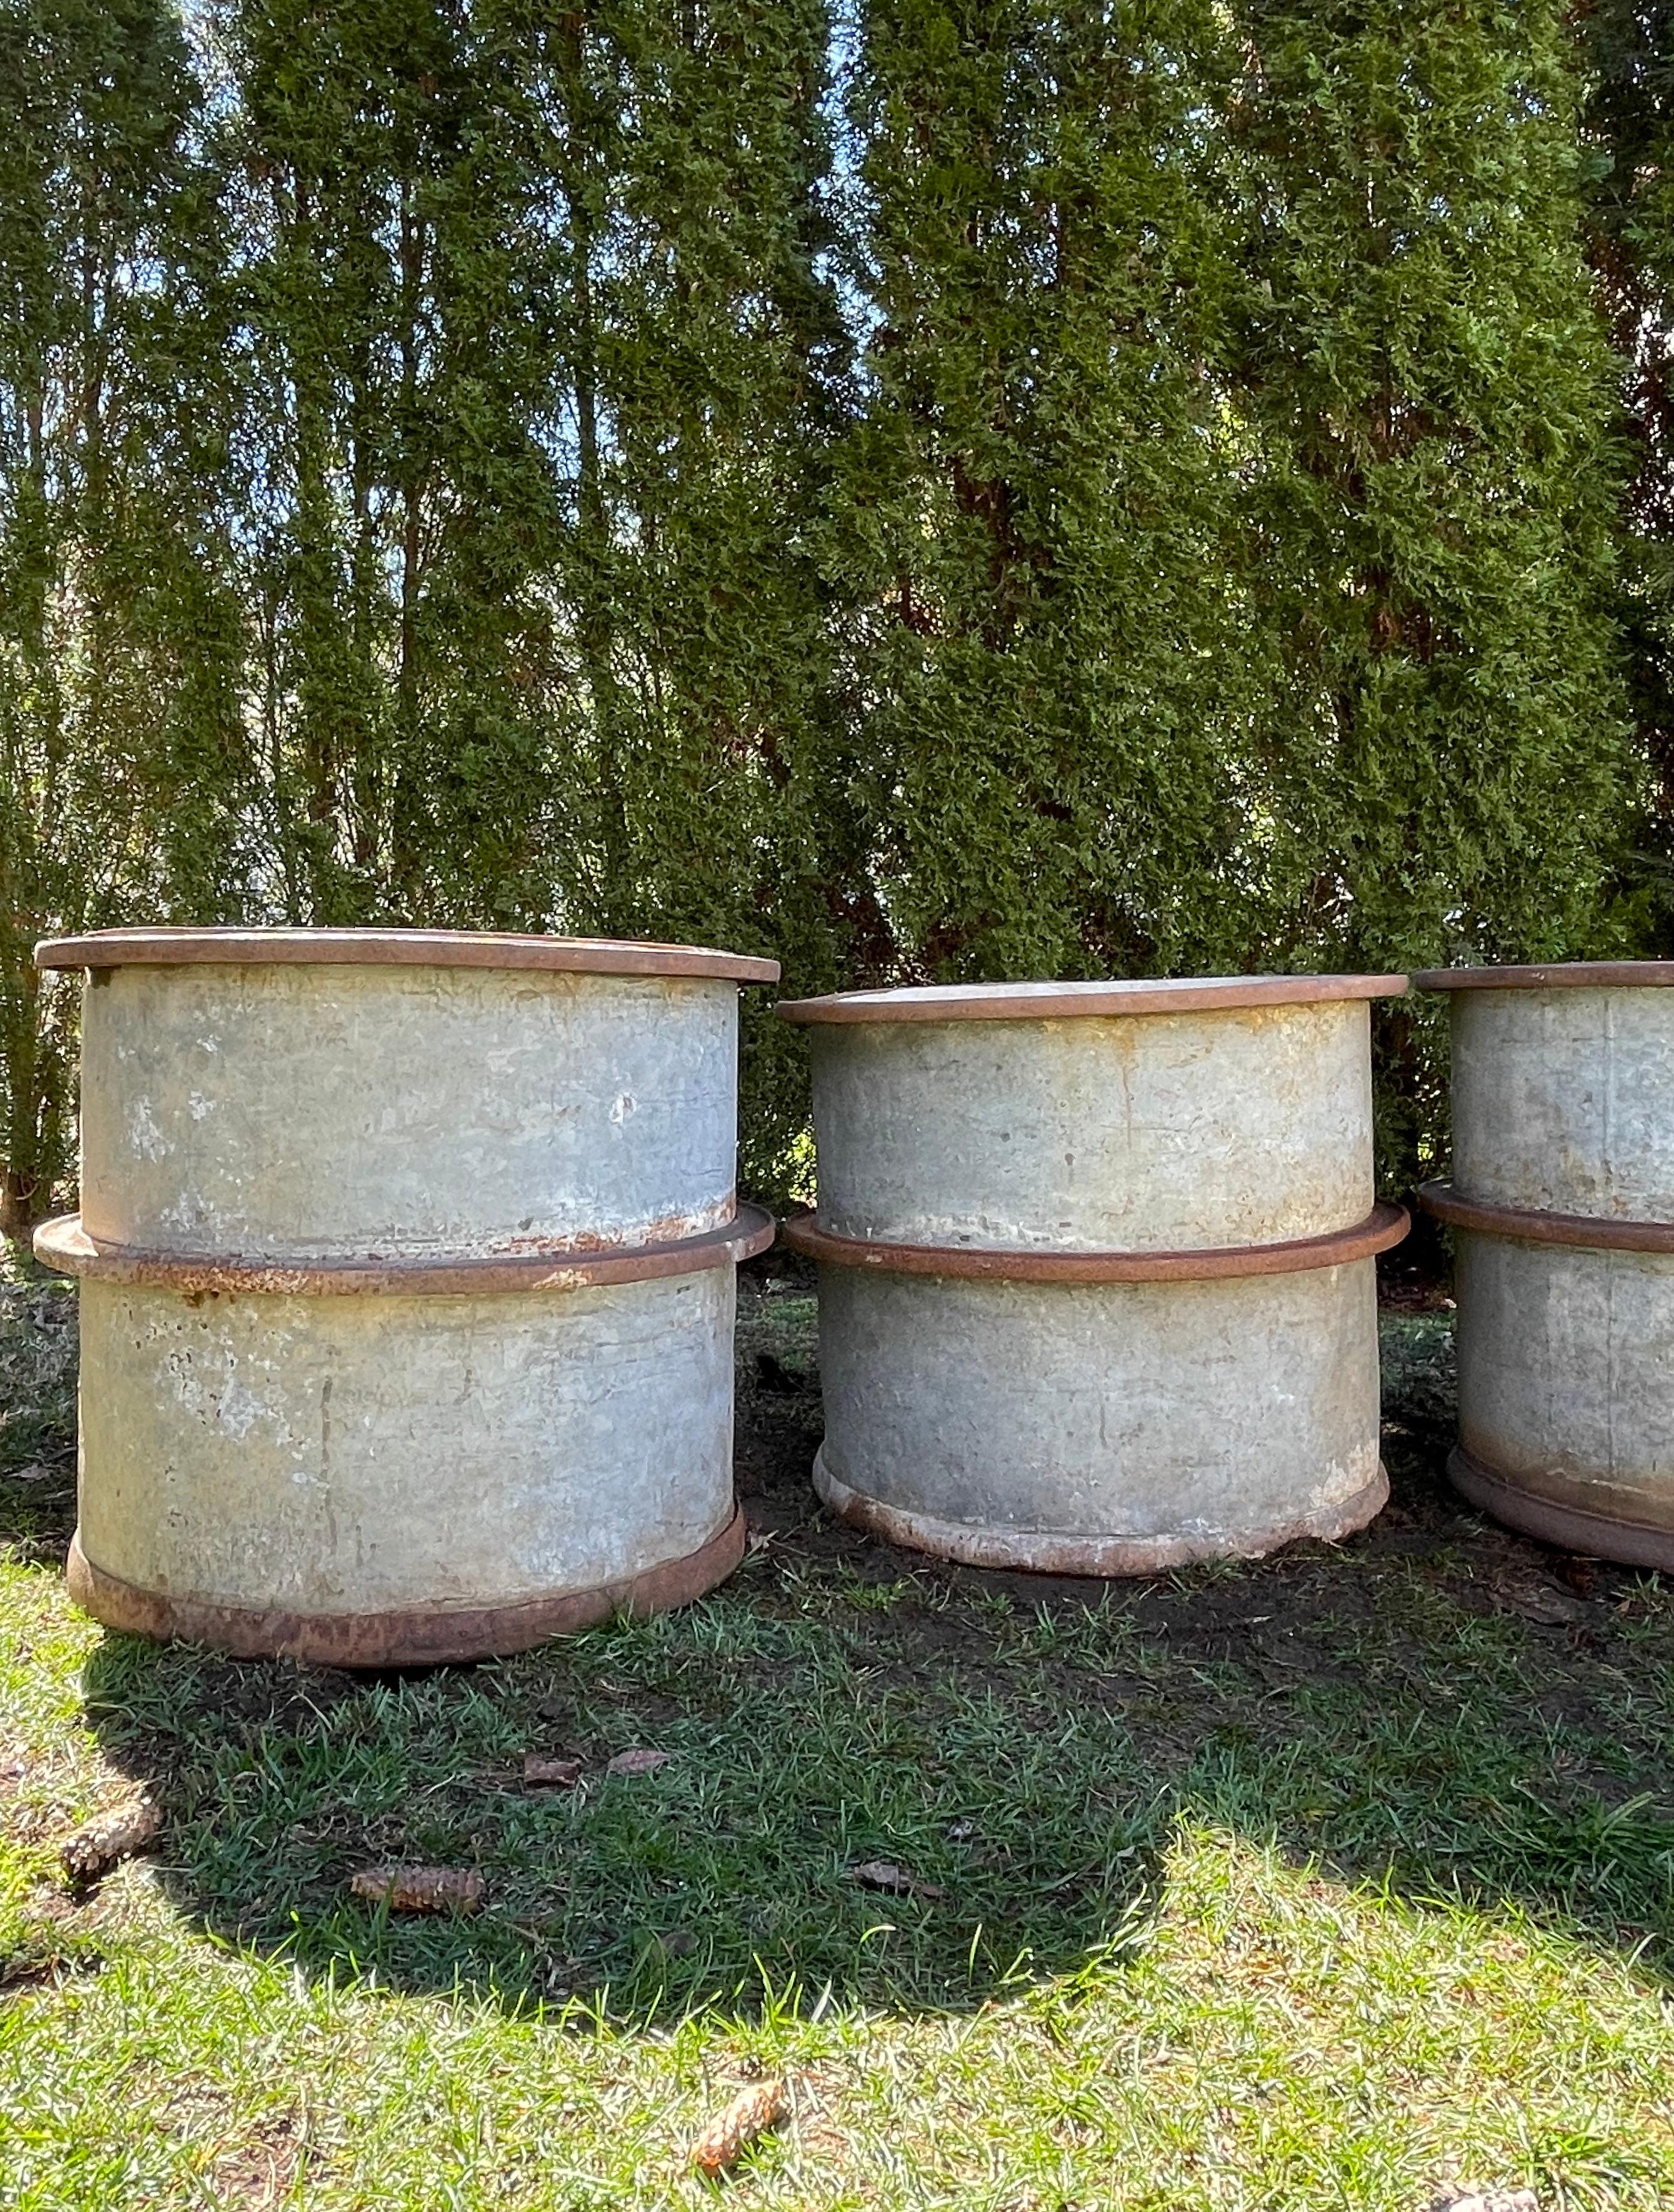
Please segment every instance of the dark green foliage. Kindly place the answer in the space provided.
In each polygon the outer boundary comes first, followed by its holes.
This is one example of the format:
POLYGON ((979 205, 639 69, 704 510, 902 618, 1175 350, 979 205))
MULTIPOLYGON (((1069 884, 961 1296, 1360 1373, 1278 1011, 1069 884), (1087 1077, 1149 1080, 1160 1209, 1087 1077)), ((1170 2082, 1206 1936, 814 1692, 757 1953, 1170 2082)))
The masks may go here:
POLYGON ((36 978, 29 948, 43 928, 95 924, 173 896, 210 902, 230 845, 215 801, 243 740, 237 702, 240 611, 227 593, 222 520, 228 451, 217 434, 225 333, 217 319, 217 220, 185 143, 200 94, 176 13, 159 0, 32 0, 0 8, 0 1096, 4 1109, 0 1225, 12 1231, 43 1211, 67 1163, 67 1054, 72 1013, 63 989, 36 978))
MULTIPOLYGON (((1582 278, 1574 66, 1560 9, 1403 0, 1370 9, 1313 0, 1250 10, 1247 83, 1233 118, 1239 204, 1252 214, 1249 265, 1258 273, 1239 349, 1239 404, 1258 454, 1249 505, 1263 618, 1278 663, 1275 811, 1306 878, 1281 945, 1287 963, 1395 969, 1449 959, 1564 957, 1621 950, 1634 920, 1610 895, 1646 775, 1630 750, 1610 608, 1615 497, 1613 369, 1582 278)), ((1385 1017, 1380 1135, 1386 1168, 1405 1178, 1442 1116, 1429 1007, 1385 1017)))
POLYGON ((1245 797, 1260 770, 1250 750, 1263 677, 1250 662, 1238 515, 1239 438, 1226 409, 1226 347, 1237 240, 1220 200, 1204 104, 1222 105, 1232 55, 1219 12, 1205 4, 1066 9, 1027 0, 879 0, 867 8, 855 96, 874 311, 867 405, 845 457, 837 560, 857 601, 875 610, 866 641, 875 700, 869 743, 884 897, 904 959, 938 975, 1082 975, 1244 964, 1263 939, 1263 864, 1249 837, 1245 797))
POLYGON ((1641 739, 1657 781, 1654 820, 1640 865, 1662 889, 1660 939, 1666 948, 1670 885, 1674 884, 1674 9, 1665 0, 1596 0, 1579 11, 1591 85, 1584 118, 1588 154, 1590 249, 1617 348, 1628 364, 1634 465, 1627 506, 1617 614, 1628 649, 1633 703, 1641 739))
MULTIPOLYGON (((778 954, 793 992, 916 978, 1327 966, 1605 950, 1644 926, 1623 867, 1650 775, 1616 669, 1615 377, 1581 258, 1581 76, 1557 5, 863 0, 850 20, 822 0, 610 0, 556 12, 519 0, 228 0, 186 18, 160 1, 0 0, 0 848, 9 1219, 40 1211, 65 1166, 66 1015, 34 996, 26 947, 40 930, 137 915, 559 927, 693 939, 778 954)), ((775 1195, 805 1173, 799 1046, 755 996, 745 1056, 746 1176, 775 1195)), ((1428 1035, 1403 1015, 1386 1031, 1388 1167, 1403 1177, 1439 1128, 1440 1080, 1428 1035)), ((1643 148, 1662 112, 1641 72, 1604 68, 1590 128, 1643 148)), ((1622 184, 1605 229, 1648 269, 1654 196, 1622 184)), ((1658 36, 1622 15, 1597 51, 1658 36)))

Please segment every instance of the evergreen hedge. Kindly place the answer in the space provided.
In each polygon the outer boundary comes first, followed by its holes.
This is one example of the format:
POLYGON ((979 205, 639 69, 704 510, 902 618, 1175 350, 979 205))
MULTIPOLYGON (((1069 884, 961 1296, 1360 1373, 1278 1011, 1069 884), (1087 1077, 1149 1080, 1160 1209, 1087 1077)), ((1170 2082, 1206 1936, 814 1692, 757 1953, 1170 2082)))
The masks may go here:
MULTIPOLYGON (((1580 44, 1558 5, 1471 0, 606 0, 556 11, 512 0, 225 0, 187 17, 165 0, 0 0, 0 1083, 9 1224, 41 1212, 65 1176, 70 1008, 35 986, 27 948, 43 931, 139 916, 551 927, 688 938, 778 954, 791 992, 914 979, 1354 966, 1628 950, 1653 937, 1670 722, 1652 699, 1665 439, 1627 435, 1612 334, 1666 266, 1666 222, 1608 161, 1666 122, 1621 53, 1646 19, 1600 6, 1580 44)), ((771 1197, 807 1179, 806 1096, 797 1039, 757 1006, 746 1033, 746 1175, 771 1197)), ((1385 1173, 1402 1182, 1441 1136, 1441 1075, 1430 1018, 1405 1007, 1384 1017, 1385 1173)))

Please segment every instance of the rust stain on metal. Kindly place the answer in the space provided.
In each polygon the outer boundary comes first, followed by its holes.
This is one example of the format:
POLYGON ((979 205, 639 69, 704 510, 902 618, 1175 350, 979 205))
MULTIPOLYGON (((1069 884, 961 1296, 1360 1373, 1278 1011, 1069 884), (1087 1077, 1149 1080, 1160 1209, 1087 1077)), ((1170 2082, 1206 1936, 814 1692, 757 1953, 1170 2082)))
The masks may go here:
POLYGON ((384 965, 507 969, 648 977, 709 978, 759 983, 777 982, 781 970, 776 961, 686 945, 526 934, 382 929, 236 929, 153 927, 110 930, 43 940, 35 946, 34 961, 40 968, 105 969, 121 965, 384 965))
POLYGON ((1410 1224, 1405 1208, 1380 1200, 1366 1220, 1348 1230, 1274 1243, 1167 1252, 1030 1250, 898 1243, 835 1236, 819 1228, 814 1216, 793 1217, 781 1224, 784 1241, 791 1249, 823 1264, 866 1267, 927 1276, 1049 1283, 1197 1280, 1276 1274, 1349 1264, 1391 1248, 1405 1237, 1410 1224))
POLYGON ((1403 995, 1409 987, 1407 975, 1280 975, 1077 983, 1030 982, 994 986, 931 986, 843 994, 778 1003, 776 1014, 794 1024, 1030 1020, 1141 1016, 1159 1013, 1297 1005, 1403 995))
POLYGON ((511 1256, 492 1255, 442 1261, 419 1260, 279 1266, 266 1261, 171 1254, 96 1243, 74 1215, 47 1223, 36 1231, 33 1249, 42 1264, 61 1273, 103 1280, 172 1289, 193 1298, 207 1295, 315 1296, 320 1295, 469 1296, 487 1293, 564 1291, 659 1278, 734 1264, 770 1247, 776 1231, 772 1216, 760 1207, 740 1203, 731 1223, 675 1242, 608 1247, 555 1267, 551 1249, 511 1256))
POLYGON ((1421 1186, 1416 1195, 1424 1210, 1448 1225, 1525 1243, 1653 1253, 1674 1253, 1674 1223, 1626 1220, 1508 1206, 1465 1199, 1446 1182, 1432 1182, 1421 1186))
POLYGON ((478 1608, 422 1607, 367 1614, 322 1615, 216 1605, 142 1589, 99 1570, 73 1540, 65 1569, 68 1588, 77 1603, 109 1627, 151 1638, 200 1644, 243 1657, 285 1656, 311 1664, 350 1668, 445 1663, 509 1654, 622 1615, 636 1619, 700 1598, 731 1574, 743 1555, 747 1531, 741 1510, 734 1507, 732 1518, 718 1534, 685 1558, 593 1589, 478 1608))
MULTIPOLYGON (((585 1258, 635 1250, 707 1235, 728 1225, 737 1211, 735 1204, 726 1222, 705 1221, 699 1213, 673 1213, 646 1222, 633 1235, 581 1231, 563 1239, 531 1235, 515 1236, 496 1241, 491 1249, 478 1255, 484 1261, 530 1257, 551 1259, 585 1258)), ((399 1265, 399 1255, 376 1255, 399 1265)))

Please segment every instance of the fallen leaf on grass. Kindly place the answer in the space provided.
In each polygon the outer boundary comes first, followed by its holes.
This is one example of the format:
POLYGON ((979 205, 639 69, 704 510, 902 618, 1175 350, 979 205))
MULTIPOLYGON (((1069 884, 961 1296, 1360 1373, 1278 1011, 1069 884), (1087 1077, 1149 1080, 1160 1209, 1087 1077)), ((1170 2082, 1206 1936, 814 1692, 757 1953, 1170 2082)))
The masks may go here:
POLYGON ((570 1788, 577 1784, 582 1771, 582 1760, 575 1758, 557 1758, 534 1753, 526 1753, 523 1764, 523 1778, 526 1785, 546 1787, 570 1788))
POLYGON ((61 1863, 72 1876, 87 1881, 105 1872, 120 1860, 134 1854, 155 1839, 161 1827, 161 1814, 149 1801, 142 1798, 115 1808, 85 1823, 64 1841, 60 1850, 61 1863))
MULTIPOLYGON (((1551 1585, 1537 1583, 1518 1586, 1502 1585, 1495 1594, 1501 1603, 1536 1625, 1549 1626, 1579 1625, 1589 1618, 1585 1607, 1566 1593, 1551 1585)), ((1482 2200, 1493 2212, 1498 2212, 1491 2198, 1482 2200)), ((1470 2198, 1459 2201, 1469 2205, 1470 2198)))
POLYGON ((1531 2189, 1518 2189, 1513 2191, 1471 2193, 1438 2200, 1433 2208, 1433 2212, 1540 2212, 1536 2191, 1531 2189))
POLYGON ((776 2078, 747 2086, 702 2132, 691 2145, 691 2161, 701 2172, 714 2178, 731 2167, 750 2144, 782 2117, 787 2103, 784 2081, 776 2078))
POLYGON ((671 1755, 666 1752, 648 1748, 630 1748, 618 1754, 608 1762, 606 1770, 607 1776, 638 1776, 654 1771, 666 1763, 671 1755))
POLYGON ((484 1886, 481 1872, 468 1868, 388 1864, 363 1869, 352 1876, 349 1886, 355 1897, 376 1904, 387 1904, 390 1911, 411 1913, 475 1912, 483 1902, 484 1886))
POLYGON ((947 1897, 945 1888, 919 1879, 894 1862, 878 1860, 861 1863, 849 1869, 849 1879, 863 1887, 899 1894, 938 1899, 947 1897))

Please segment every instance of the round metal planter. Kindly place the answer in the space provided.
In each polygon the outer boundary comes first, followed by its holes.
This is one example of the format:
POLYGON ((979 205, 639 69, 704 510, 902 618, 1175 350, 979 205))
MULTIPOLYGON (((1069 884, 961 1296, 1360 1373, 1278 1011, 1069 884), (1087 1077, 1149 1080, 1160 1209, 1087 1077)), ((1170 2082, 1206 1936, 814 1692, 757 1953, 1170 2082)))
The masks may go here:
POLYGON ((1449 1473, 1466 1497, 1512 1527, 1588 1554, 1674 1570, 1674 963, 1614 963, 1432 971, 1417 982, 1452 994, 1454 1181, 1427 1186, 1421 1201, 1454 1232, 1461 1436, 1449 1473))
POLYGON ((1099 1576, 1154 1572, 1199 1559, 1258 1554, 1301 1535, 1338 1537, 1365 1523, 1382 1505, 1374 1255, 1405 1233, 1403 1212, 1373 1202, 1368 999, 1404 990, 1402 977, 1268 977, 1131 983, 934 988, 792 1002, 780 1012, 811 1027, 819 1177, 819 1217, 786 1224, 787 1240, 820 1263, 820 1358, 827 1425, 814 1483, 833 1510, 894 1540, 973 1565, 1099 1576))
POLYGON ((42 966, 84 966, 83 1214, 38 1232, 40 1259, 82 1278, 81 1497, 69 1576, 76 1597, 111 1626, 342 1665, 384 1666, 503 1654, 623 1610, 644 1611, 696 1596, 729 1572, 743 1549, 731 1475, 734 1263, 771 1241, 770 1218, 734 1200, 737 984, 774 976, 773 963, 684 948, 433 932, 113 932, 40 946, 42 966))

